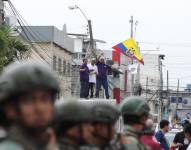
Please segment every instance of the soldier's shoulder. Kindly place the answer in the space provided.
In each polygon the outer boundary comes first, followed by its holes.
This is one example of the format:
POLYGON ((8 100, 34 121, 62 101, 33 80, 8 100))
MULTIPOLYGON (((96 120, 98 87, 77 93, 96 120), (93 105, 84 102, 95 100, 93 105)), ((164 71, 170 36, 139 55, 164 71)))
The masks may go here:
POLYGON ((24 150, 22 146, 10 140, 5 140, 1 142, 0 145, 0 150, 24 150))
POLYGON ((123 148, 121 149, 126 150, 147 150, 147 149, 136 137, 132 136, 127 136, 126 138, 126 142, 127 143, 123 144, 123 148))
POLYGON ((139 142, 139 141, 136 137, 132 136, 128 136, 126 137, 130 145, 131 144, 138 144, 139 142))

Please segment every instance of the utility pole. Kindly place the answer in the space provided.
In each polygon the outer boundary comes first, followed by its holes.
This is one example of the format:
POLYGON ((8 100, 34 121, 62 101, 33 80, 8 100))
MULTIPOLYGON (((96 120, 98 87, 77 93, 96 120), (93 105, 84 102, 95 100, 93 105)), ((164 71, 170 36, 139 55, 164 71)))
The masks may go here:
POLYGON ((131 36, 130 34, 131 38, 133 38, 133 31, 134 33, 133 29, 134 23, 133 16, 131 16, 130 25, 131 23, 131 36))
POLYGON ((148 76, 146 79, 146 99, 147 101, 147 97, 148 85, 148 76))
MULTIPOLYGON (((131 95, 134 95, 134 76, 132 73, 131 78, 131 95)), ((134 33, 133 29, 134 23, 133 16, 131 16, 130 25, 131 23, 131 32, 130 35, 132 39, 133 37, 133 31, 134 33)), ((131 60, 131 64, 135 63, 134 62, 132 57, 131 60)))
POLYGON ((163 65, 162 60, 164 60, 165 55, 159 55, 158 59, 159 63, 159 68, 160 78, 159 93, 159 103, 160 101, 159 110, 160 114, 159 119, 160 121, 163 117, 163 65))
POLYGON ((168 98, 169 86, 169 73, 167 69, 167 98, 168 98))
POLYGON ((4 1, 8 1, 6 0, 0 0, 0 24, 1 26, 4 22, 4 1))
POLYGON ((88 51, 86 51, 86 56, 84 57, 91 57, 92 54, 94 58, 95 56, 96 58, 96 53, 94 47, 93 33, 92 28, 91 20, 89 19, 88 18, 84 12, 83 12, 81 8, 76 5, 72 6, 67 7, 71 10, 78 9, 84 17, 88 23, 88 27, 90 38, 90 50, 88 51))
POLYGON ((175 118, 177 122, 178 117, 177 119, 177 116, 178 104, 179 97, 178 99, 179 93, 179 78, 178 80, 177 87, 177 91, 176 96, 177 94, 176 103, 176 113, 175 111, 176 115, 175 113, 176 117, 175 115, 176 118, 175 118))
POLYGON ((168 105, 166 106, 168 106, 166 110, 167 112, 167 117, 169 113, 170 102, 169 95, 169 73, 167 69, 167 84, 166 97, 168 105))
POLYGON ((94 50, 94 43, 93 36, 92 27, 91 20, 88 20, 88 24, 90 39, 90 54, 89 52, 90 56, 89 56, 90 58, 92 54, 94 58, 95 56, 96 58, 96 52, 94 50))

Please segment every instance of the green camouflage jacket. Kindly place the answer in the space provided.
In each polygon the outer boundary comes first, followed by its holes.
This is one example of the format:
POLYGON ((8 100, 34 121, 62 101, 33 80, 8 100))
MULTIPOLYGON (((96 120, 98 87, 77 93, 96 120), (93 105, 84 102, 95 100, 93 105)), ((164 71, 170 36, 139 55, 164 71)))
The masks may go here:
POLYGON ((123 149, 130 150, 148 150, 143 143, 141 143, 139 139, 139 135, 138 132, 137 132, 130 126, 126 125, 124 128, 124 136, 126 136, 128 141, 128 144, 124 145, 123 148, 123 149))
POLYGON ((0 143, 0 150, 45 150, 49 149, 47 147, 47 143, 38 142, 33 138, 28 136, 22 129, 17 126, 13 126, 8 133, 8 135, 6 139, 0 143))

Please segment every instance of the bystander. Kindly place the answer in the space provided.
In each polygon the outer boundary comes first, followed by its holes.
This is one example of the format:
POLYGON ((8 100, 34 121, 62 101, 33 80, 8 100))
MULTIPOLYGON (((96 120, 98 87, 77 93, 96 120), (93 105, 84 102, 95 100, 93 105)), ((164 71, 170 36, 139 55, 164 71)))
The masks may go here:
POLYGON ((169 144, 166 138, 165 139, 165 134, 168 132, 169 128, 169 121, 167 120, 161 120, 160 125, 160 129, 156 134, 155 136, 157 140, 161 145, 164 150, 169 150, 169 144))
MULTIPOLYGON (((172 146, 175 148, 178 148, 178 150, 186 150, 188 146, 189 143, 188 142, 187 138, 185 137, 184 130, 183 131, 179 132, 176 134, 174 139, 173 142, 172 146)), ((189 121, 187 120, 183 120, 182 123, 183 129, 185 129, 185 128, 189 123, 189 121)))
POLYGON ((162 148, 158 142, 157 141, 155 137, 154 136, 155 131, 154 128, 154 123, 152 119, 148 119, 146 122, 146 126, 144 131, 143 133, 143 137, 142 135, 140 140, 143 141, 141 142, 148 146, 151 150, 162 150, 162 148))
POLYGON ((187 149, 185 150, 191 150, 191 143, 190 145, 191 141, 191 124, 188 124, 185 128, 184 133, 185 131, 185 136, 187 139, 189 143, 189 145, 187 149))

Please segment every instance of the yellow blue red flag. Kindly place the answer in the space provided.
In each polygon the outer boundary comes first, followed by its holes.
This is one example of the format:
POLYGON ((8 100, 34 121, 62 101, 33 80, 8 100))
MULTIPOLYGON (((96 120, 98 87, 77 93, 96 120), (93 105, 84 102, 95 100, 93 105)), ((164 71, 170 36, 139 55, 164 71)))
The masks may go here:
POLYGON ((129 57, 137 60, 144 65, 144 61, 142 55, 141 57, 140 51, 136 42, 131 38, 114 46, 112 48, 119 52, 120 52, 129 57))

